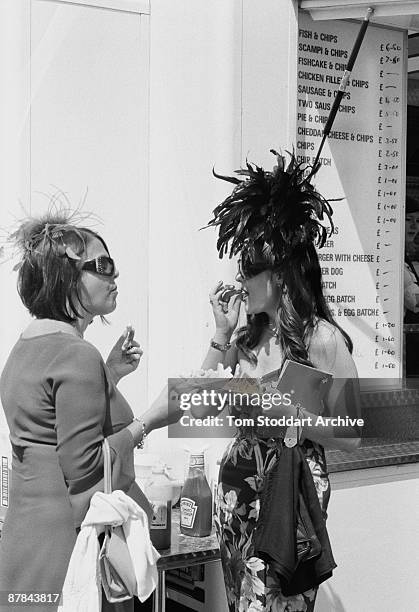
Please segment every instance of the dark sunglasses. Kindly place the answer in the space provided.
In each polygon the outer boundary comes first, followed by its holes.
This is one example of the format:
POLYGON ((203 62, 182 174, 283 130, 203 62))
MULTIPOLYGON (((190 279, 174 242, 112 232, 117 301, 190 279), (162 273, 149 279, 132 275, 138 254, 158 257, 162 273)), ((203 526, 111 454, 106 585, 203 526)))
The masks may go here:
POLYGON ((81 269, 93 272, 105 276, 113 276, 115 272, 115 264, 112 258, 108 256, 100 256, 92 260, 87 261, 82 265, 81 269))
POLYGON ((248 279, 256 276, 262 272, 268 270, 269 266, 263 262, 252 263, 249 259, 239 260, 238 265, 238 271, 241 277, 245 279, 248 279))

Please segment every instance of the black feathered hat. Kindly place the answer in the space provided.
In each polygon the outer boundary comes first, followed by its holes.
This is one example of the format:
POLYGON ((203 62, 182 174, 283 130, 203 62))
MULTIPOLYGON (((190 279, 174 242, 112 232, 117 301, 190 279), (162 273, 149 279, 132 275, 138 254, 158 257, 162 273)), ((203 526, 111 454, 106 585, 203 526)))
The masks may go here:
POLYGON ((288 153, 290 160, 287 167, 285 158, 272 149, 271 151, 277 158, 277 165, 270 171, 246 162, 246 168, 235 172, 242 178, 222 176, 212 171, 216 177, 235 184, 234 192, 213 210, 214 217, 209 221, 208 226, 218 227, 217 247, 220 259, 225 255, 231 256, 239 255, 250 263, 262 262, 272 268, 278 267, 292 259, 296 252, 314 245, 321 248, 329 235, 333 232, 332 209, 328 201, 311 185, 311 180, 320 166, 312 167, 298 163, 294 154, 288 153), (325 219, 327 226, 321 224, 325 219))

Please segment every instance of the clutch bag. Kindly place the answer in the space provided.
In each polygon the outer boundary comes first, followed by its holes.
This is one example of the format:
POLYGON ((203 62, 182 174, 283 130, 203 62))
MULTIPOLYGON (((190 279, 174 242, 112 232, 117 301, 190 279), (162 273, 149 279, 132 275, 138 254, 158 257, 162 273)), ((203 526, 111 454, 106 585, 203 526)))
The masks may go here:
MULTIPOLYGON (((112 603, 117 603, 132 598, 136 591, 136 581, 134 569, 122 526, 116 526, 106 525, 104 538, 99 555, 99 567, 102 586, 107 600, 112 603)), ((109 443, 105 437, 103 444, 104 468, 104 493, 112 493, 111 472, 111 463, 109 443)))

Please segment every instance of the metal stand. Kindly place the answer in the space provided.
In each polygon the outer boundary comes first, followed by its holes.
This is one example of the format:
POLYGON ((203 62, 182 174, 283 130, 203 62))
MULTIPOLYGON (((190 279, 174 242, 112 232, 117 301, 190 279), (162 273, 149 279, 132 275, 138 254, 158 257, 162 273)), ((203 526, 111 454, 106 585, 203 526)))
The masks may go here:
POLYGON ((158 570, 158 584, 156 589, 153 595, 153 612, 165 612, 166 606, 166 595, 165 574, 165 570, 158 570))

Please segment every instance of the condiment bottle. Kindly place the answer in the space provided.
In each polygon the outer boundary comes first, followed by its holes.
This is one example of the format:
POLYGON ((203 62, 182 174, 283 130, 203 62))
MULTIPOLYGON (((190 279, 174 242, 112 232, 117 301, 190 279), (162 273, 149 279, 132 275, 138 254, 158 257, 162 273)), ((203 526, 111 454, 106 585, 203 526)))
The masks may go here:
POLYGON ((171 544, 171 515, 173 492, 173 484, 164 466, 159 470, 153 471, 151 482, 147 485, 147 496, 152 507, 153 511, 153 515, 150 526, 150 537, 153 544, 157 550, 170 548, 171 544))
POLYGON ((182 534, 186 535, 202 537, 207 536, 211 533, 212 523, 212 494, 205 475, 204 454, 201 453, 197 454, 191 454, 189 464, 189 473, 182 490, 180 502, 180 530, 182 534))

